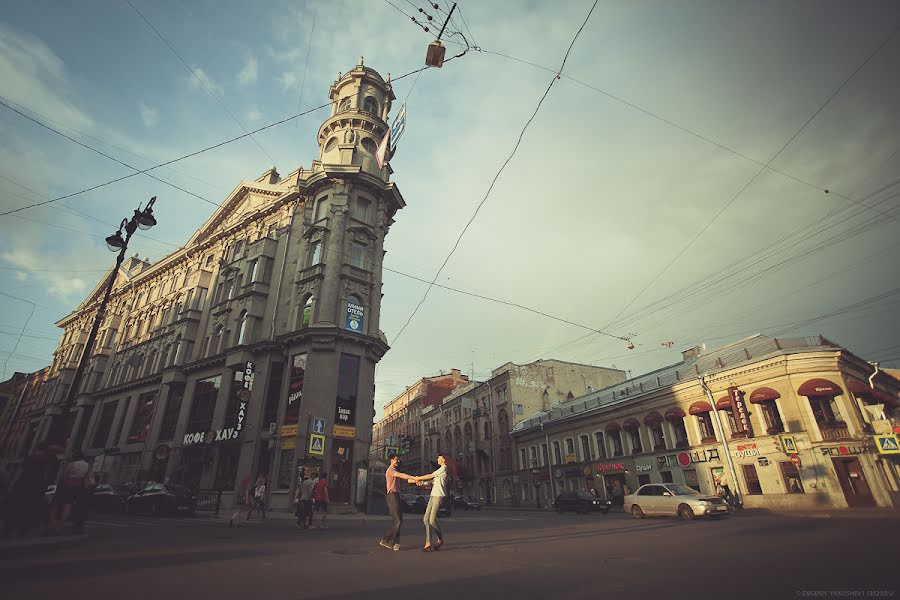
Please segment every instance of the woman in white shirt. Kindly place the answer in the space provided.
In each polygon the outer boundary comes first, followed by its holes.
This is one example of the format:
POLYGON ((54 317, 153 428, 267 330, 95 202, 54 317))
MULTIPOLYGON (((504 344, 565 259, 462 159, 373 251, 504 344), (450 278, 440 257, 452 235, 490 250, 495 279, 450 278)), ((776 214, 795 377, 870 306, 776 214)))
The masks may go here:
POLYGON ((441 504, 448 493, 448 481, 447 458, 445 454, 440 454, 437 459, 439 468, 429 475, 419 476, 409 480, 413 483, 419 483, 425 481, 432 480, 430 497, 425 512, 423 521, 425 525, 426 540, 423 552, 438 551, 444 542, 443 533, 437 521, 438 513, 441 504), (431 529, 435 532, 438 539, 434 545, 431 544, 431 529))

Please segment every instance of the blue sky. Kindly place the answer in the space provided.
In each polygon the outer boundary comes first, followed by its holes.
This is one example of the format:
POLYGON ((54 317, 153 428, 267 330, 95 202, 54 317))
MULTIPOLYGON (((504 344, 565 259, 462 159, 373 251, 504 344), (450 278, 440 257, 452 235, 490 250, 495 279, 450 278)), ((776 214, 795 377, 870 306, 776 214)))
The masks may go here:
MULTIPOLYGON (((376 405, 381 405, 418 378, 456 367, 482 377, 498 364, 550 357, 628 369, 636 374, 676 361, 681 349, 703 342, 715 346, 757 332, 795 336, 823 334, 865 357, 899 367, 898 329, 898 187, 866 197, 896 179, 900 164, 900 88, 898 84, 900 5, 894 2, 771 2, 599 2, 542 108, 439 279, 440 284, 508 301, 632 339, 637 347, 535 314, 436 287, 378 368, 376 405), (747 187, 751 179, 840 87, 836 95, 770 165, 747 187), (887 39, 891 39, 841 88, 842 84, 887 39)), ((138 169, 178 157, 326 102, 329 83, 364 57, 367 65, 395 77, 421 66, 431 34, 425 34, 386 1, 236 3, 116 1, 55 3, 39 1, 18 4, 0 15, 0 97, 9 105, 138 169), (139 15, 136 7, 204 82, 203 86, 139 15)), ((470 44, 520 60, 474 50, 439 69, 395 83, 397 98, 409 96, 408 127, 392 166, 407 203, 387 238, 385 267, 430 280, 477 207, 553 75, 522 60, 556 70, 592 2, 460 3, 470 44)), ((58 337, 53 323, 81 302, 113 259, 101 240, 139 203, 156 195, 159 226, 132 243, 133 250, 155 261, 185 242, 215 207, 143 175, 49 205, 0 217, 0 291, 36 304, 21 340, 10 357, 32 305, 0 295, 0 359, 8 374, 48 365, 58 337)), ((133 172, 0 107, 0 209, 10 209, 83 189, 133 172)), ((316 156, 315 133, 326 114, 320 111, 160 170, 156 176, 218 204, 243 179, 254 179, 274 163, 283 175, 316 156)), ((392 342, 425 291, 425 284, 387 271, 381 328, 392 342)), ((405 0, 393 3, 409 14, 414 8, 405 0)))

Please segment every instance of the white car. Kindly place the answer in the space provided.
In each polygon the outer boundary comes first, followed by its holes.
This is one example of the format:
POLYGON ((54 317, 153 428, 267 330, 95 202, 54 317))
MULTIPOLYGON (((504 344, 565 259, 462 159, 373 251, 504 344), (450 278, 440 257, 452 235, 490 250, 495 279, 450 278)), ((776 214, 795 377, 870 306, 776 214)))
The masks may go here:
POLYGON ((677 516, 686 520, 691 520, 699 516, 707 516, 714 518, 725 516, 729 513, 729 508, 726 502, 719 497, 702 495, 694 489, 684 485, 675 483, 647 484, 640 487, 634 494, 630 494, 625 497, 624 505, 637 519, 655 515, 670 516, 677 516))

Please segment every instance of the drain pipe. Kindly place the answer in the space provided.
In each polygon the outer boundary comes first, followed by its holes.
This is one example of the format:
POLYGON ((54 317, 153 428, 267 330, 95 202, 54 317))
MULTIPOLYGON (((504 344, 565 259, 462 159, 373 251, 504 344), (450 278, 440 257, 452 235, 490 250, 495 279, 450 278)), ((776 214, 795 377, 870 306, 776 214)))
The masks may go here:
POLYGON ((721 437, 725 453, 725 458, 734 486, 734 493, 739 503, 743 504, 743 495, 731 456, 725 431, 719 416, 711 391, 705 381, 705 376, 699 376, 698 378, 712 408, 712 412, 716 426, 721 437))
POLYGON ((875 376, 878 374, 879 370, 879 362, 872 362, 874 363, 869 363, 874 366, 874 371, 868 380, 869 382, 870 388, 874 390, 874 383, 873 381, 875 376))

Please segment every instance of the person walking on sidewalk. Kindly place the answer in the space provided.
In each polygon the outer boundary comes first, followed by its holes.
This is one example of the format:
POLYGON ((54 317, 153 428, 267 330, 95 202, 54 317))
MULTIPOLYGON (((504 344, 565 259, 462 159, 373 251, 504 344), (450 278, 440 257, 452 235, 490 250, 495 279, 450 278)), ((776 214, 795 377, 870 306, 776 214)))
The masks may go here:
POLYGON ((316 484, 311 476, 305 476, 298 491, 298 495, 297 526, 303 529, 307 529, 311 526, 313 517, 313 496, 316 484))
POLYGON ((318 481, 315 485, 313 495, 315 513, 311 522, 315 522, 315 516, 320 514, 320 525, 315 527, 327 530, 327 512, 329 500, 327 477, 326 472, 320 472, 318 481))
POLYGON ((253 492, 253 496, 251 500, 251 504, 247 514, 247 520, 251 519, 252 512, 256 508, 264 521, 267 517, 266 512, 265 493, 266 495, 266 477, 261 475, 257 480, 253 492))
POLYGON ((239 490, 243 490, 242 497, 244 504, 248 509, 245 511, 238 508, 234 513, 229 521, 229 526, 236 526, 240 527, 247 518, 251 509, 254 489, 251 485, 252 477, 248 474, 240 481, 239 490))
POLYGON ((399 540, 403 514, 401 508, 401 503, 397 479, 409 480, 413 479, 412 476, 396 471, 400 464, 400 459, 396 453, 392 453, 388 456, 390 463, 390 467, 385 471, 386 489, 386 502, 388 510, 392 518, 392 526, 379 543, 384 547, 396 551, 400 550, 399 540))
POLYGON ((428 475, 414 477, 409 480, 413 483, 420 484, 425 481, 432 481, 430 495, 423 520, 425 527, 426 538, 423 552, 429 552, 439 550, 444 543, 444 538, 442 530, 437 521, 439 509, 448 493, 448 458, 446 454, 442 453, 438 455, 437 461, 439 468, 432 473, 428 475), (437 542, 432 546, 431 541, 431 533, 433 529, 437 537, 437 542))

